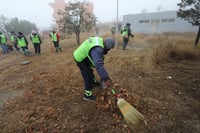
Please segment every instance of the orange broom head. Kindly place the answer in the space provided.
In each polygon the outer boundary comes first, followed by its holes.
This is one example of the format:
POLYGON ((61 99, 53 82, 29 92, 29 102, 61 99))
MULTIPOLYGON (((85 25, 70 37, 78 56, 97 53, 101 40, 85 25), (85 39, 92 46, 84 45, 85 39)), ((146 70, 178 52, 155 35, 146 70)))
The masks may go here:
POLYGON ((132 127, 138 124, 139 124, 139 122, 144 120, 144 116, 138 111, 130 104, 125 100, 121 98, 119 98, 117 102, 117 105, 121 112, 128 126, 132 127))

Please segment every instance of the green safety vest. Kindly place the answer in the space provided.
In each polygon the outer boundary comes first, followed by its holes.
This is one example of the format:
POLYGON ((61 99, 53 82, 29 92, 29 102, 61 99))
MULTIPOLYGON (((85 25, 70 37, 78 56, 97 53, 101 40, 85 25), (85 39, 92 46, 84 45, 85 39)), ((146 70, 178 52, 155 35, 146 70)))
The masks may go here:
POLYGON ((13 35, 10 36, 10 40, 13 44, 15 40, 15 36, 13 35))
POLYGON ((122 32, 122 37, 124 38, 128 38, 128 29, 126 28, 124 28, 122 32))
POLYGON ((1 43, 0 41, 1 44, 6 44, 6 39, 5 35, 1 34, 3 35, 0 35, 1 39, 1 43))
POLYGON ((104 48, 103 42, 103 38, 99 37, 91 37, 85 41, 73 52, 73 56, 76 61, 79 62, 83 61, 84 59, 88 57, 90 61, 93 65, 94 67, 94 63, 89 55, 90 50, 94 47, 99 46, 103 48, 104 48))
POLYGON ((52 34, 54 33, 51 34, 52 40, 52 41, 56 42, 57 41, 57 37, 56 33, 52 34))
POLYGON ((39 36, 37 35, 31 35, 32 44, 33 43, 40 43, 39 36))
POLYGON ((20 38, 17 38, 18 44, 21 48, 22 47, 26 46, 26 42, 24 37, 20 38))

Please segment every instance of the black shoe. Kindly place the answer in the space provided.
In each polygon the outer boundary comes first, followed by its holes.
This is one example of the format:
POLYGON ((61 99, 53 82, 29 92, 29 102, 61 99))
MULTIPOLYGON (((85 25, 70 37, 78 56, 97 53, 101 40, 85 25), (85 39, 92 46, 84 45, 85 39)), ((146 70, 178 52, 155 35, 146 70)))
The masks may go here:
POLYGON ((93 102, 96 100, 96 97, 92 96, 94 95, 88 96, 84 94, 83 99, 83 100, 93 102))

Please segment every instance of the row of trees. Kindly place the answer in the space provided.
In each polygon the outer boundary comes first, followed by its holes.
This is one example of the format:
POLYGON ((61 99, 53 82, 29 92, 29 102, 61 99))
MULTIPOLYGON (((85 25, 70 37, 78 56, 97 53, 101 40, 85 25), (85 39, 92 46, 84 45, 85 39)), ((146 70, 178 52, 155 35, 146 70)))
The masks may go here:
POLYGON ((18 32, 18 31, 22 32, 26 35, 30 34, 30 31, 33 30, 37 30, 37 27, 35 23, 32 23, 26 20, 20 20, 17 18, 8 19, 8 18, 2 15, 0 17, 0 31, 1 31, 6 34, 8 34, 12 31, 14 31, 18 32))

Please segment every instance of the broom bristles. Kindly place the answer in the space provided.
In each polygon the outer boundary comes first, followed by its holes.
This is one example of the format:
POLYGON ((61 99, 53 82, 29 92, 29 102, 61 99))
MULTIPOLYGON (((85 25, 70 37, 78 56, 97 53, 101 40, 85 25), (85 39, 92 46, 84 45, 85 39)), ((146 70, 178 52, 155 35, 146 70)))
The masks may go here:
POLYGON ((138 111, 130 104, 125 100, 121 98, 119 98, 117 102, 117 104, 126 122, 128 126, 132 126, 131 127, 136 125, 140 123, 139 122, 144 120, 144 116, 138 111))

